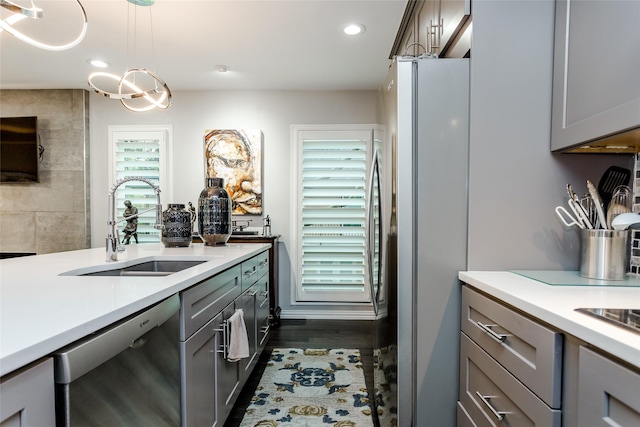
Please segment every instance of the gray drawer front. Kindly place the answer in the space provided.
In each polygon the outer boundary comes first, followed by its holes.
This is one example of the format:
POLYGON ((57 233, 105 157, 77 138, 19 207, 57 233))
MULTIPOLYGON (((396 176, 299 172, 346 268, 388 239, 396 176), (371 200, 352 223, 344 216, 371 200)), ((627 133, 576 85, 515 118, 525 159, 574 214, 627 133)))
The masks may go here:
POLYGON ((457 402, 457 427, 477 427, 464 407, 461 402, 457 402))
POLYGON ((463 333, 461 333, 460 386, 460 401, 478 427, 489 426, 512 426, 525 427, 529 426, 550 427, 561 427, 561 411, 550 408, 463 333), (503 417, 502 421, 498 419, 499 415, 503 417))
POLYGON ((551 407, 561 408, 561 383, 563 338, 561 334, 551 330, 528 318, 464 286, 462 292, 461 329, 474 341, 551 407))
POLYGON ((242 293, 248 289, 255 283, 258 278, 258 256, 255 256, 241 263, 242 273, 242 293))
POLYGON ((256 256, 257 278, 259 278, 263 276, 269 272, 269 251, 266 251, 256 256))
POLYGON ((607 358, 584 347, 580 347, 579 354, 578 403, 578 426, 607 426, 635 427, 640 426, 640 373, 626 368, 607 358))
POLYGON ((181 311, 180 340, 184 341, 232 302, 241 294, 241 267, 238 265, 198 284, 181 293, 181 311))

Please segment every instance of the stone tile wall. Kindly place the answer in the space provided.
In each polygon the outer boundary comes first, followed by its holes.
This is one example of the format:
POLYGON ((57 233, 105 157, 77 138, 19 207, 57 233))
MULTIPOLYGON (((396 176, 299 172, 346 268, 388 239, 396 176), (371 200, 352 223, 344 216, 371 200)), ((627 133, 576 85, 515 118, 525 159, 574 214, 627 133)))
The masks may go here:
MULTIPOLYGON (((631 239, 630 246, 631 244, 630 263, 630 272, 636 275, 640 275, 640 230, 632 230, 631 239)), ((636 154, 635 158, 632 182, 633 198, 633 213, 640 213, 640 154, 636 154)))
POLYGON ((15 252, 40 254, 90 248, 89 175, 89 93, 82 89, 69 90, 0 90, 0 113, 3 117, 18 116, 37 116, 41 143, 45 149, 43 159, 40 165, 40 183, 0 184, 0 253, 15 252))

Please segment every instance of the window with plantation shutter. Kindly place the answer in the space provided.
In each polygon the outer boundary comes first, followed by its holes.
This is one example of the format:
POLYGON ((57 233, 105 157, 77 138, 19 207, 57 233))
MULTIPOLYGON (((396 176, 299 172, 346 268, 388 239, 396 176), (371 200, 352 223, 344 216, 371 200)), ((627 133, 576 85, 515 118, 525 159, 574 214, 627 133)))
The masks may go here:
POLYGON ((367 189, 370 163, 372 155, 372 125, 354 126, 335 126, 320 130, 318 126, 293 126, 295 151, 296 174, 295 233, 297 243, 296 284, 296 302, 370 302, 370 291, 367 284, 366 255, 366 223, 367 189))
MULTIPOLYGON (((117 182, 125 178, 138 177, 144 178, 159 186, 161 199, 164 207, 171 201, 170 175, 171 171, 168 153, 170 152, 171 126, 109 126, 110 156, 110 188, 117 182)), ((157 201, 157 197, 154 191, 147 183, 139 181, 128 181, 118 187, 115 198, 117 219, 122 219, 126 208, 124 201, 129 199, 138 210, 139 214, 137 227, 138 243, 160 242, 160 230, 155 228, 155 208, 157 201)), ((122 242, 125 222, 118 223, 119 237, 122 242)), ((136 241, 131 238, 131 244, 136 241)))

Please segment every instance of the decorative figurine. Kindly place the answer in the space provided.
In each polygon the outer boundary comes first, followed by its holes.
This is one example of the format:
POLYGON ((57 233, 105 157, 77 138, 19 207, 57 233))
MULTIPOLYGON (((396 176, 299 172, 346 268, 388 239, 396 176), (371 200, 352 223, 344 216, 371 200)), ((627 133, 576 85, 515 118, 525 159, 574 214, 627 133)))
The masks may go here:
POLYGON ((129 244, 132 236, 134 237, 136 243, 138 243, 137 229, 138 219, 138 209, 134 206, 132 204, 130 200, 125 200, 123 204, 127 207, 124 212, 124 217, 127 222, 123 230, 124 234, 124 238, 123 240, 125 245, 129 244))
POLYGON ((194 226, 197 218, 196 209, 193 205, 192 202, 188 202, 188 209, 191 214, 191 230, 193 235, 194 230, 194 226))

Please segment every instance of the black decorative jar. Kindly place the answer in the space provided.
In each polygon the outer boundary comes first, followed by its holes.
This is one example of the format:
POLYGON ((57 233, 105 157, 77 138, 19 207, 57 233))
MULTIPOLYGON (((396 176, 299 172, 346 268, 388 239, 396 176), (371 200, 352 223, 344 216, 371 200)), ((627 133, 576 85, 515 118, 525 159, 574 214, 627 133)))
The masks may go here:
POLYGON ((165 247, 187 247, 191 244, 192 238, 192 213, 185 209, 185 204, 168 204, 168 208, 162 213, 163 227, 161 235, 161 240, 165 247))
POLYGON ((224 182, 223 178, 206 178, 206 187, 200 194, 198 202, 198 232, 205 245, 225 245, 231 235, 232 229, 232 202, 227 192, 224 188, 224 182))

